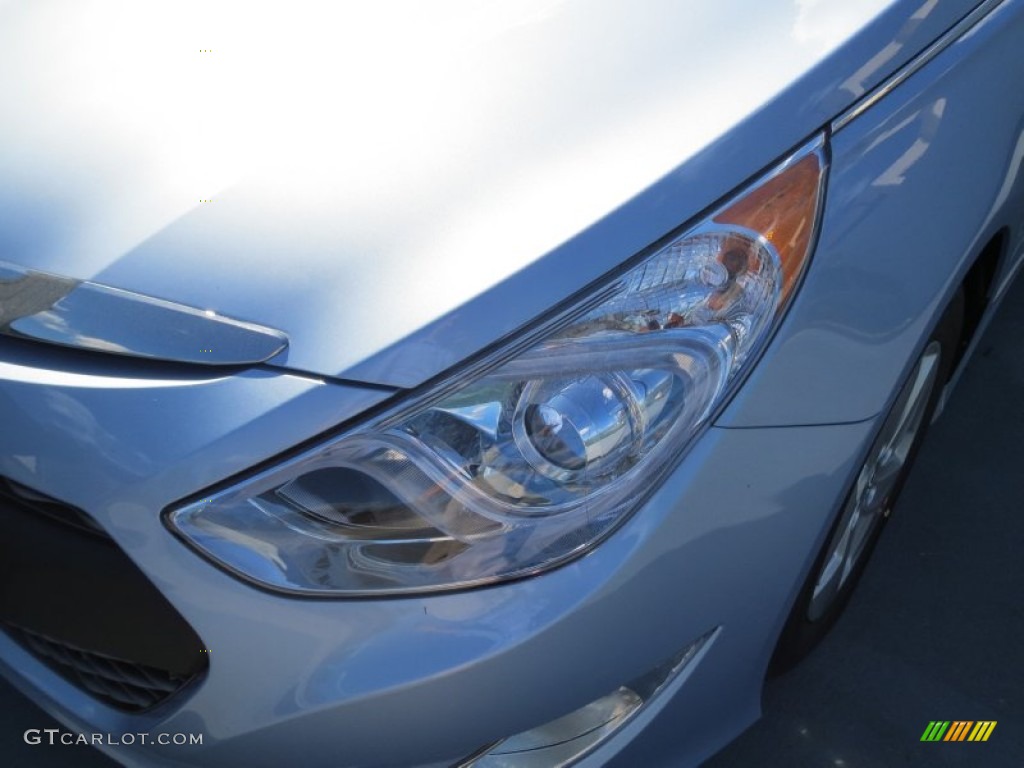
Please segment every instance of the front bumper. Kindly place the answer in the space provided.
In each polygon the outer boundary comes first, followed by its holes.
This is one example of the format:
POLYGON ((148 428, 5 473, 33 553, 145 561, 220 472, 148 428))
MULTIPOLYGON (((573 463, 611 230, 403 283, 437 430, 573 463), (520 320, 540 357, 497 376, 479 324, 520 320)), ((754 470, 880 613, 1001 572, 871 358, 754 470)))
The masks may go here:
POLYGON ((201 732, 202 746, 158 745, 102 746, 118 760, 129 765, 275 766, 299 753, 308 766, 450 765, 483 745, 558 717, 654 669, 710 630, 720 629, 678 692, 606 745, 603 758, 618 750, 642 724, 646 733, 621 755, 624 764, 675 765, 704 758, 757 718, 762 677, 779 630, 822 531, 872 434, 873 420, 837 426, 766 429, 710 429, 641 510, 594 553, 544 576, 461 593, 394 599, 318 600, 276 596, 235 580, 187 549, 161 525, 158 511, 203 484, 245 468, 316 431, 325 415, 343 421, 347 404, 369 405, 387 394, 256 371, 218 378, 168 380, 132 371, 118 391, 98 389, 90 376, 40 378, 38 360, 9 361, 0 406, 14 427, 0 437, 1 474, 89 511, 190 624, 209 651, 206 677, 166 705, 138 715, 118 711, 81 692, 7 637, 0 637, 0 665, 16 683, 76 732, 201 732))

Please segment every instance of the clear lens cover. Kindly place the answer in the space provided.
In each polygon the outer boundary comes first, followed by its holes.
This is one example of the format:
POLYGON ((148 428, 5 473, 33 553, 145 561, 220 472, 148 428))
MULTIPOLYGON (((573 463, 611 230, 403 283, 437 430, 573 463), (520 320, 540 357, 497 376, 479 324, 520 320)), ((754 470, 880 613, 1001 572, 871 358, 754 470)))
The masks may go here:
POLYGON ((588 300, 564 312, 554 329, 513 357, 496 357, 485 373, 451 381, 297 458, 213 496, 170 512, 169 524, 199 550, 230 570, 271 588, 300 593, 344 595, 409 593, 472 586, 539 572, 587 551, 624 519, 719 407, 736 376, 764 341, 804 267, 819 206, 824 168, 822 143, 819 139, 704 221, 612 281, 588 300))

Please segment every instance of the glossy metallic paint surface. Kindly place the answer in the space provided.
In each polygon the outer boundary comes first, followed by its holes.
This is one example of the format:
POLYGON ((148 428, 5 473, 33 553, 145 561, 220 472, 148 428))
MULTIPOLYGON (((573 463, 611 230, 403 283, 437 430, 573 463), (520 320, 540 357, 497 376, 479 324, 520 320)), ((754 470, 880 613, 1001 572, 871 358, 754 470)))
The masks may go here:
MULTIPOLYGON (((936 40, 883 82, 867 93, 856 103, 832 121, 831 128, 833 133, 837 132, 857 118, 886 96, 925 65, 970 31, 977 24, 988 16, 1004 0, 984 0, 936 40)), ((927 2, 917 13, 922 14, 928 7, 927 2)))
POLYGON ((0 435, 0 474, 90 511, 107 502, 116 503, 127 524, 134 525, 137 518, 153 516, 174 496, 185 496, 267 458, 341 422, 386 399, 388 391, 330 384, 313 379, 257 369, 242 372, 139 366, 126 362, 75 358, 75 371, 67 370, 67 358, 53 354, 51 346, 13 346, 0 342, 0 412, 4 417, 0 435), (167 497, 155 507, 135 499, 133 489, 146 483, 160 486, 167 497))
POLYGON ((315 6, 254 5, 240 22, 225 3, 177 3, 143 9, 135 4, 5 7, 0 44, 0 92, 9 114, 0 127, 0 255, 10 261, 185 303, 284 331, 292 342, 275 364, 395 386, 417 385, 530 321, 678 226, 807 138, 971 9, 971 0, 896 1, 845 44, 835 47, 887 5, 883 0, 862 0, 809 11, 786 0, 716 4, 651 1, 641 12, 624 0, 570 1, 507 6, 446 2, 425 11, 413 2, 368 4, 318 20, 315 6), (117 7, 119 26, 104 24, 104 9, 117 7), (30 89, 16 73, 34 71, 30 89))
MULTIPOLYGON (((389 391, 314 379, 266 366, 239 372, 160 370, 0 346, 0 473, 90 511, 166 595, 211 648, 209 676, 188 698, 147 716, 116 714, 68 684, 0 634, 0 667, 15 683, 71 727, 86 731, 196 731, 206 735, 202 749, 138 747, 115 751, 127 765, 277 765, 301 753, 304 765, 445 765, 499 738, 557 717, 649 670, 716 626, 716 640, 664 708, 630 726, 590 762, 622 766, 695 766, 758 717, 763 676, 788 610, 879 426, 879 418, 972 254, 992 233, 1011 226, 1010 253, 1020 253, 1020 153, 1024 106, 1004 81, 1022 67, 1021 36, 1024 0, 1008 0, 991 16, 836 135, 824 222, 815 259, 785 323, 730 407, 633 517, 593 553, 548 574, 486 589, 405 599, 332 601, 299 600, 265 593, 228 576, 186 548, 161 525, 159 511, 388 399, 389 391)), ((333 292, 316 295, 316 279, 296 277, 284 222, 258 221, 277 232, 276 240, 241 231, 253 210, 196 211, 108 269, 141 290, 146 283, 143 252, 169 292, 200 306, 226 290, 232 270, 257 244, 264 247, 243 318, 270 320, 260 309, 281 291, 312 296, 308 309, 346 322, 308 323, 327 360, 380 374, 368 379, 413 384, 516 327, 721 196, 834 118, 851 99, 820 100, 836 92, 838 75, 886 59, 866 79, 874 82, 943 31, 970 3, 898 4, 826 65, 654 186, 517 275, 412 336, 403 376, 397 351, 374 355, 425 317, 381 311, 395 276, 352 261, 349 279, 365 278, 349 306, 331 314, 333 292), (235 258, 208 264, 213 287, 186 278, 157 254, 188 253, 199 231, 235 258), (902 39, 900 21, 922 8, 930 9, 902 39), (888 58, 879 54, 895 39, 911 41, 888 58), (366 322, 395 325, 366 331, 366 322)), ((17 229, 18 244, 72 237, 58 222, 50 233, 17 229)), ((291 245, 309 245, 322 235, 299 227, 291 245)), ((398 222, 382 210, 369 223, 398 222)), ((200 257, 186 255, 178 268, 197 266, 200 257)), ((296 207, 294 224, 313 214, 296 207)), ((323 245, 323 263, 338 252, 323 245)))
MULTIPOLYGON (((158 758, 185 760, 207 766, 266 765, 261 756, 302 752, 306 766, 412 765, 460 758, 480 745, 569 711, 648 671, 715 626, 723 626, 719 639, 660 717, 653 732, 676 731, 681 717, 701 736, 672 746, 676 756, 691 760, 756 717, 761 676, 788 602, 819 534, 820 518, 840 493, 872 431, 871 422, 852 426, 770 430, 712 430, 640 512, 592 554, 547 575, 485 589, 407 599, 375 600, 298 600, 259 591, 219 571, 174 540, 147 510, 166 501, 165 479, 136 483, 124 496, 88 506, 196 629, 211 651, 208 677, 190 699, 146 727, 205 733, 203 750, 187 755, 183 748, 116 750, 117 759, 143 766, 158 758), (735 461, 751 468, 745 484, 734 483, 713 468, 735 461), (784 462, 765 463, 764 456, 782 452, 784 462)), ((10 647, 1 655, 19 683, 60 699, 58 714, 91 730, 118 730, 136 722, 68 691, 55 675, 10 647)), ((248 441, 239 433, 221 442, 229 456, 248 441)))
POLYGON ((1005 84, 1024 80, 1020 41, 1024 36, 1024 11, 1020 2, 1006 2, 955 44, 835 136, 832 142, 833 167, 821 239, 801 292, 771 346, 771 351, 717 424, 738 427, 854 421, 874 416, 886 404, 946 303, 975 258, 996 233, 1008 228, 1007 255, 1020 253, 1024 214, 1024 178, 1021 174, 1021 148, 1024 137, 1024 91, 1005 84))

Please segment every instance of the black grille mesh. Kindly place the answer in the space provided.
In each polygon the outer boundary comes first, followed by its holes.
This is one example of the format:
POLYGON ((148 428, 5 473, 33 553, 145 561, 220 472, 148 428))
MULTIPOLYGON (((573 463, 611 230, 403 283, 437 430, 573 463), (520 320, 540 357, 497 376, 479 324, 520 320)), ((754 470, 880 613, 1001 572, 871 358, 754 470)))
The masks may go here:
POLYGON ((105 703, 125 711, 137 712, 156 706, 206 672, 209 657, 200 651, 205 647, 193 629, 110 536, 85 511, 0 476, 0 628, 59 675, 105 703))
POLYGON ((110 705, 126 710, 137 711, 147 709, 159 703, 186 685, 190 678, 159 669, 81 649, 14 625, 3 624, 5 631, 14 639, 62 675, 110 705))

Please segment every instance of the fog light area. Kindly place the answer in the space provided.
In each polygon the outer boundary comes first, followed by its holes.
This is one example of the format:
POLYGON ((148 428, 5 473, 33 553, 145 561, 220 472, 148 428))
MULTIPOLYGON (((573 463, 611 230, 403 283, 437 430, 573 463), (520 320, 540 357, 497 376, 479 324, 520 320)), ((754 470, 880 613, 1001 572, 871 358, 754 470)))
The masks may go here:
POLYGON ((642 677, 572 712, 537 727, 504 739, 479 751, 459 764, 457 768, 565 768, 576 764, 619 731, 658 696, 664 689, 686 669, 716 631, 712 631, 698 639, 679 654, 642 677))

